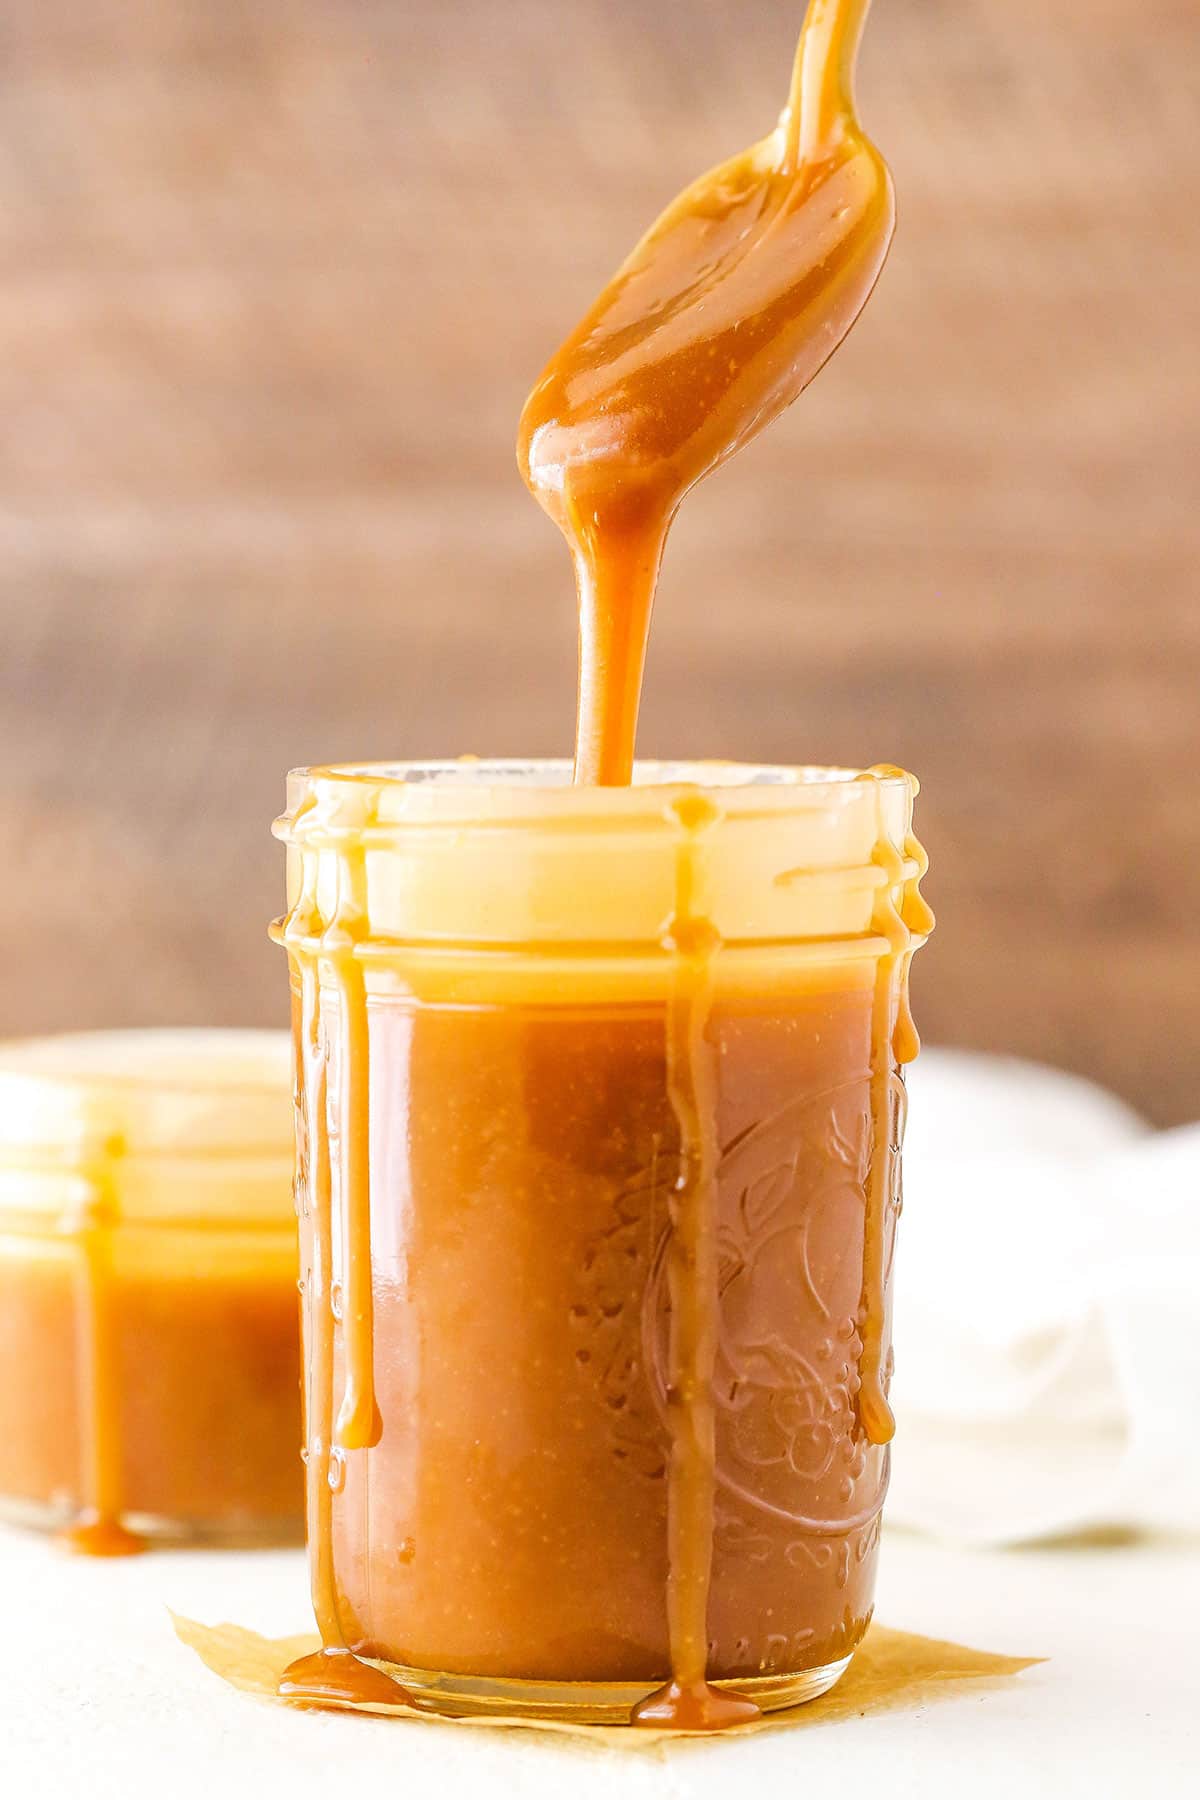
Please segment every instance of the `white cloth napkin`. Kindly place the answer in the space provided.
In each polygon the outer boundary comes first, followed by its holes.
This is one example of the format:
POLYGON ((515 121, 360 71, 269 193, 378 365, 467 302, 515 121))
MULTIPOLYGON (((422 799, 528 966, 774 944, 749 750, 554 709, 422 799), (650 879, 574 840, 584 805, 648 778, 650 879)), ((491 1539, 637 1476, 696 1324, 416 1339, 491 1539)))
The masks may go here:
POLYGON ((888 1520, 965 1543, 1013 1543, 1110 1526, 1200 1532, 1200 1124, 1156 1134, 1117 1099, 1084 1081, 1034 1065, 954 1051, 926 1051, 912 1069, 904 1178, 905 1205, 896 1266, 894 1405, 898 1422, 888 1520))

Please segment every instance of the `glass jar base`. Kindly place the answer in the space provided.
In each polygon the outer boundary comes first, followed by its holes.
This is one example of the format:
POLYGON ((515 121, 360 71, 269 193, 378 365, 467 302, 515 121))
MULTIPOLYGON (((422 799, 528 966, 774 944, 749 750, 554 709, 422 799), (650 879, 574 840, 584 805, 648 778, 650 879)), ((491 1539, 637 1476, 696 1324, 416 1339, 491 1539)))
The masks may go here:
MULTIPOLYGON (((549 1682, 464 1676, 420 1670, 390 1663, 378 1664, 415 1695, 432 1703, 438 1709, 457 1716, 506 1716, 573 1724, 627 1724, 634 1708, 658 1685, 633 1683, 549 1682)), ((850 1655, 814 1669, 716 1681, 713 1685, 753 1699, 765 1714, 814 1700, 831 1689, 850 1665, 850 1655)))
MULTIPOLYGON (((259 1520, 233 1518, 215 1521, 174 1519, 146 1513, 121 1511, 113 1525, 146 1547, 270 1548, 301 1545, 305 1538, 303 1517, 259 1520)), ((65 1539, 89 1522, 87 1512, 76 1505, 36 1501, 0 1495, 0 1524, 15 1526, 65 1539)))

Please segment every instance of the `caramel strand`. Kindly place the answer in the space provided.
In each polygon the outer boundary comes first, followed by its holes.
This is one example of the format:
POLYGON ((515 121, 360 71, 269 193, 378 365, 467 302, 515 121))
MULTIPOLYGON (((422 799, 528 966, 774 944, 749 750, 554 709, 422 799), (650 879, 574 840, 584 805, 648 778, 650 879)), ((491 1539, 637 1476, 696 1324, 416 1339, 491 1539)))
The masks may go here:
POLYGON ((673 955, 673 989, 668 1003, 666 1045, 668 1094, 679 1132, 679 1173, 671 1191, 671 1231, 667 1267, 670 1308, 668 1423, 670 1433, 667 1614, 672 1676, 670 1682, 634 1708, 633 1724, 707 1731, 760 1717, 756 1703, 708 1684, 707 1615, 713 1547, 715 1472, 715 1415, 713 1391, 719 1297, 716 1222, 718 1164, 716 1048, 709 1035, 714 963, 721 941, 702 899, 702 839, 721 819, 717 805, 698 791, 675 800, 668 810, 682 832, 677 854, 675 908, 663 944, 673 955))
POLYGON ((306 1398, 307 1532, 313 1555, 311 1574, 313 1609, 323 1645, 328 1649, 346 1648, 339 1617, 332 1551, 332 1488, 329 1480, 332 1450, 334 1359, 332 1295, 332 1201, 329 1145, 327 1052, 321 1033, 319 974, 316 965, 308 961, 299 966, 301 989, 301 1046, 308 1160, 303 1205, 307 1208, 312 1236, 311 1264, 306 1274, 307 1323, 310 1336, 308 1389, 306 1398))
MULTIPOLYGON (((673 517, 686 491, 736 451, 797 396, 848 332, 873 287, 890 243, 894 217, 890 179, 882 160, 858 130, 853 91, 854 62, 870 0, 812 0, 801 32, 787 106, 775 133, 695 183, 662 215, 546 369, 521 417, 518 456, 528 486, 568 539, 576 573, 580 645, 575 780, 586 785, 630 782, 648 634, 662 552, 673 517)), ((754 1704, 707 1685, 707 1602, 712 1553, 714 1467, 712 1382, 717 1320, 715 1227, 717 1144, 715 1068, 706 1035, 717 934, 695 898, 700 835, 718 814, 697 795, 675 805, 682 832, 671 943, 676 981, 668 1009, 668 1083, 680 1135, 681 1175, 673 1195, 669 1275, 671 1327, 668 1620, 673 1680, 635 1711, 635 1721, 711 1727, 756 1715, 754 1704)), ((886 1128, 897 969, 903 984, 907 963, 891 952, 881 964, 872 1060, 873 1151, 867 1197, 862 1318, 862 1409, 868 1437, 884 1443, 893 1429, 882 1387, 883 1182, 890 1180, 886 1128)))
POLYGON ((858 1411, 868 1442, 884 1446, 894 1437, 895 1423, 886 1392, 884 1349, 886 1334, 886 1248, 888 1213, 893 1201, 902 1112, 896 1115, 897 1131, 893 1131, 893 1104, 899 1077, 895 1066, 913 1060, 920 1048, 908 1001, 908 976, 912 955, 932 927, 934 917, 918 890, 929 859, 909 829, 901 852, 893 841, 886 814, 886 783, 906 782, 909 821, 917 785, 914 778, 892 765, 878 765, 860 779, 875 784, 876 843, 872 858, 883 874, 873 910, 872 928, 886 940, 887 950, 878 963, 873 1011, 870 1084, 870 1160, 865 1184, 863 1276, 858 1325, 860 1340, 858 1411))
POLYGON ((830 147, 847 127, 858 124, 854 86, 858 50, 871 0, 813 0, 797 46, 788 101, 779 124, 784 143, 779 167, 786 172, 817 159, 823 147, 830 147))
POLYGON ((112 1234, 118 1218, 117 1168, 126 1151, 122 1138, 111 1134, 98 1146, 84 1173, 90 1191, 80 1238, 81 1256, 77 1279, 78 1410, 82 1445, 81 1491, 83 1503, 79 1517, 62 1535, 68 1548, 94 1557, 116 1557, 139 1553, 146 1543, 122 1523, 121 1401, 116 1339, 117 1300, 112 1267, 112 1234))
POLYGON ((317 852, 302 848, 301 892, 279 932, 299 977, 301 1000, 298 1083, 303 1109, 305 1156, 299 1171, 298 1199, 310 1233, 311 1260, 304 1277, 308 1378, 305 1407, 307 1527, 312 1604, 323 1647, 286 1667, 276 1689, 280 1696, 307 1705, 405 1704, 424 1709, 424 1703, 382 1670, 356 1656, 347 1645, 341 1620, 333 1548, 333 1505, 337 1481, 335 1460, 347 1449, 365 1451, 368 1444, 348 1441, 364 1416, 371 1421, 370 1443, 378 1440, 380 1425, 373 1384, 369 1186, 367 1180, 367 1060, 365 987, 352 950, 366 930, 365 872, 360 851, 348 870, 339 862, 339 906, 329 926, 323 928, 316 897, 317 852), (340 1095, 343 1108, 339 1199, 343 1219, 348 1299, 343 1306, 343 1354, 346 1388, 336 1430, 334 1425, 335 1315, 333 1272, 333 1184, 330 1154, 328 1054, 321 1017, 321 958, 330 964, 339 998, 340 1095))
POLYGON ((366 1450, 378 1442, 382 1426, 375 1400, 369 1154, 369 1038, 364 974, 354 950, 366 932, 365 851, 354 847, 340 856, 338 908, 323 943, 329 957, 339 1004, 339 1203, 343 1235, 343 1315, 341 1320, 345 1368, 345 1391, 333 1435, 340 1450, 366 1450))
POLYGON ((874 287, 890 244, 895 211, 888 167, 857 125, 852 73, 868 0, 812 0, 801 34, 788 105, 775 131, 694 183, 665 210, 543 372, 523 410, 518 439, 518 464, 531 491, 568 540, 576 575, 580 650, 575 777, 579 783, 606 785, 630 782, 648 632, 662 550, 676 510, 687 491, 736 452, 797 397, 848 333, 874 287))

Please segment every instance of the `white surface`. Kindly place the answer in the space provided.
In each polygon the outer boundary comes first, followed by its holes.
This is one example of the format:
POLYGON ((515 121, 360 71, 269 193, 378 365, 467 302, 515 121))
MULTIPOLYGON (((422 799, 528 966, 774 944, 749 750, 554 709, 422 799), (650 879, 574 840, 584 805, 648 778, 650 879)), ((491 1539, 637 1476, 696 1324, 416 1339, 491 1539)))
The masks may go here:
POLYGON ((1162 1800, 1195 1793, 1200 1772, 1196 1631, 1200 1608, 1200 1548, 1172 1547, 991 1551, 948 1549, 900 1534, 885 1535, 879 1614, 889 1624, 1004 1652, 1048 1655, 1053 1660, 985 1693, 971 1687, 929 1707, 728 1742, 687 1743, 625 1753, 542 1736, 291 1711, 229 1690, 173 1638, 166 1607, 212 1622, 229 1618, 274 1634, 303 1629, 309 1621, 300 1553, 155 1553, 127 1563, 89 1563, 68 1557, 40 1539, 0 1529, 0 1792, 6 1800, 180 1800, 277 1796, 282 1800, 424 1800, 424 1796, 666 1796, 671 1800, 757 1792, 899 1800, 983 1800, 1020 1795, 1022 1800, 1126 1800, 1143 1792, 1162 1800))
MULTIPOLYGON (((211 1623, 229 1619, 275 1635, 310 1625, 302 1555, 156 1553, 124 1564, 75 1561, 40 1539, 0 1530, 0 1800, 183 1800, 266 1795, 286 1800, 423 1800, 423 1796, 711 1796, 763 1791, 887 1800, 1174 1797, 1199 1792, 1200 1540, 1126 1548, 954 1549, 892 1531, 886 1536, 878 1615, 887 1624, 1005 1653, 1047 1655, 1052 1661, 984 1693, 969 1684, 933 1706, 730 1742, 690 1742, 627 1753, 530 1734, 294 1712, 230 1691, 173 1638, 167 1607, 211 1623)), ((941 1053, 917 1064, 897 1284, 899 1443, 889 1515, 976 1542, 1104 1519, 1155 1519, 1196 1526, 1200 1476, 1193 1420, 1200 1383, 1200 1127, 1155 1138, 1109 1096, 1046 1071, 941 1053)))
POLYGON ((899 1426, 888 1517, 942 1537, 977 1543, 1012 1543, 1105 1524, 1200 1532, 1200 1434, 1179 1429, 1194 1414, 1200 1378, 1200 1124, 1156 1135, 1116 1099, 1087 1082, 1027 1063, 931 1050, 911 1070, 904 1209, 895 1276, 896 1377, 892 1395, 899 1426))

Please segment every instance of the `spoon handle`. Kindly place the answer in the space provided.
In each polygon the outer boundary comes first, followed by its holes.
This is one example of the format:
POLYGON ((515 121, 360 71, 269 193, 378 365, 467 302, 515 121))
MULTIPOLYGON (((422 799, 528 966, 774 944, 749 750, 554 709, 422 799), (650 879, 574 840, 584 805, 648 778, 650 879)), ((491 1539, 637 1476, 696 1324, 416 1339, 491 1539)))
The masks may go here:
POLYGON ((818 156, 822 147, 832 142, 847 123, 856 123, 854 80, 858 49, 871 0, 810 0, 797 48, 787 105, 781 119, 783 142, 781 168, 785 173, 818 156))

